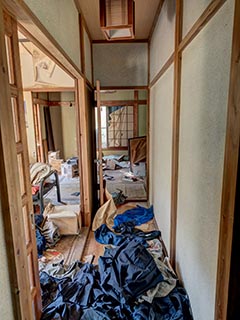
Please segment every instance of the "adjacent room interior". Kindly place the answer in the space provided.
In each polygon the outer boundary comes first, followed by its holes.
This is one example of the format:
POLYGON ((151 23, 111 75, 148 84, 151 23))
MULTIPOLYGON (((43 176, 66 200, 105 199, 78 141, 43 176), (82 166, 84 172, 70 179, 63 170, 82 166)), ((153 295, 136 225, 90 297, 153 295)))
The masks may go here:
POLYGON ((237 216, 239 188, 240 95, 240 0, 45 0, 0 0, 0 243, 0 264, 1 268, 0 313, 3 319, 47 320, 52 319, 110 319, 132 320, 139 319, 228 320, 239 316, 237 279, 239 243, 238 236, 239 220, 237 216))

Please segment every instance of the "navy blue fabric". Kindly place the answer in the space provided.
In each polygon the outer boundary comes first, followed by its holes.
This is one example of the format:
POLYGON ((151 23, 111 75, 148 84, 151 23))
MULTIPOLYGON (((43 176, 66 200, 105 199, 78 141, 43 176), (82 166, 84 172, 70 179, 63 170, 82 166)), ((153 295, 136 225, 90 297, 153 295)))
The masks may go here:
POLYGON ((99 265, 99 270, 101 278, 101 285, 104 292, 124 304, 133 298, 136 299, 149 289, 154 287, 161 281, 163 281, 163 277, 158 269, 154 260, 150 254, 142 244, 136 239, 131 239, 133 240, 126 241, 119 247, 115 249, 106 249, 103 257, 100 257, 98 261, 99 265))
POLYGON ((39 229, 36 228, 36 234, 37 250, 39 259, 41 256, 42 258, 43 253, 46 249, 46 240, 44 236, 43 236, 39 230, 39 229))
POLYGON ((125 238, 124 236, 120 234, 118 235, 113 232, 108 228, 106 224, 102 224, 94 233, 96 241, 97 241, 102 244, 109 244, 117 246, 124 242, 125 238))
POLYGON ((157 314, 158 315, 157 319, 162 320, 193 320, 193 318, 189 299, 187 294, 184 288, 178 286, 172 290, 168 296, 161 298, 156 298, 153 300, 152 307, 156 315, 157 314), (171 317, 168 316, 171 315, 171 317))
POLYGON ((43 215, 39 214, 40 215, 36 214, 34 216, 36 228, 36 237, 37 247, 38 257, 42 257, 43 253, 46 249, 46 240, 44 236, 42 235, 40 231, 37 227, 40 226, 43 221, 43 215))
POLYGON ((146 244, 145 240, 150 240, 156 238, 158 238, 161 234, 161 232, 159 231, 144 232, 140 230, 134 228, 134 226, 133 222, 127 222, 122 224, 115 229, 116 232, 120 232, 117 234, 113 232, 104 224, 99 227, 95 232, 95 240, 102 244, 106 244, 118 246, 120 245, 128 239, 137 239, 141 242, 146 244))
POLYGON ((135 226, 136 226, 140 225, 149 221, 154 218, 153 207, 152 205, 150 208, 145 208, 138 205, 137 207, 126 211, 124 213, 117 215, 114 219, 114 228, 126 222, 132 221, 135 226))
POLYGON ((42 320, 50 320, 54 319, 61 320, 137 320, 193 320, 190 309, 190 304, 185 290, 181 288, 175 288, 166 298, 154 298, 152 305, 147 302, 139 303, 137 299, 147 290, 155 286, 163 278, 160 272, 157 268, 151 256, 142 244, 135 239, 124 242, 119 248, 113 249, 108 249, 99 260, 99 271, 92 265, 78 263, 79 269, 73 278, 65 277, 60 280, 52 277, 44 272, 41 273, 40 280, 42 293, 43 307, 42 320))

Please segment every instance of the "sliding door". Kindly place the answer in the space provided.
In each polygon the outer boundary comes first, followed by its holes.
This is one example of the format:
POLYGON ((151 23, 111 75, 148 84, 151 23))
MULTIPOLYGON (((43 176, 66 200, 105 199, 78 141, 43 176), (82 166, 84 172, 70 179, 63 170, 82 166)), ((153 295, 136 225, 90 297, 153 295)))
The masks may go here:
POLYGON ((13 295, 13 301, 16 301, 16 307, 18 311, 17 319, 39 319, 41 311, 40 286, 39 281, 35 231, 30 180, 29 161, 28 159, 25 114, 23 99, 20 65, 18 42, 17 23, 11 16, 4 12, 2 21, 2 10, 0 1, 1 43, 1 90, 5 91, 1 98, 0 108, 1 120, 1 130, 2 150, 4 161, 4 171, 6 182, 6 196, 4 200, 8 205, 8 209, 5 213, 7 222, 7 215, 9 215, 9 227, 7 239, 13 248, 11 263, 15 264, 16 275, 11 276, 16 278, 15 283, 11 283, 13 295))

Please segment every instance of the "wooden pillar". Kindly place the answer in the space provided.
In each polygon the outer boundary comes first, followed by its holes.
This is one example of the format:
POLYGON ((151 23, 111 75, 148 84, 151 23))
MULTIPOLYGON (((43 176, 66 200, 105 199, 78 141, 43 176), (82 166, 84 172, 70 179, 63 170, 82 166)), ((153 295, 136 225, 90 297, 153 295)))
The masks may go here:
POLYGON ((232 50, 228 104, 227 126, 225 150, 224 168, 223 179, 222 200, 221 207, 220 230, 219 240, 218 259, 217 282, 216 291, 215 320, 227 320, 228 295, 230 274, 232 245, 233 227, 235 205, 236 187, 239 153, 240 131, 240 22, 240 0, 235 0, 235 11, 233 33, 232 50))
POLYGON ((176 0, 176 14, 175 37, 175 44, 174 67, 174 90, 173 113, 173 120, 172 143, 172 166, 171 189, 171 224, 170 253, 170 258, 173 268, 175 268, 176 250, 176 238, 177 216, 177 208, 178 186, 178 182, 179 148, 179 139, 180 117, 180 109, 181 87, 181 77, 182 53, 178 51, 178 47, 182 39, 182 26, 183 4, 183 0, 176 0))
POLYGON ((81 209, 81 213, 84 226, 90 226, 91 222, 92 204, 92 188, 91 173, 92 167, 91 159, 89 159, 91 143, 88 136, 89 116, 89 112, 87 103, 86 86, 86 80, 82 78, 76 80, 76 103, 77 125, 77 134, 78 150, 80 166, 79 165, 80 179, 81 209))

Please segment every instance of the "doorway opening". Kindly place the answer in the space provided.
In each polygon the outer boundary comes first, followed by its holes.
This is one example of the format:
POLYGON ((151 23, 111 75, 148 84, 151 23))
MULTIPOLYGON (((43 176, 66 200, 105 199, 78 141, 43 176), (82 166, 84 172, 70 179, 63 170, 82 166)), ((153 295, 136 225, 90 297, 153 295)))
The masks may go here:
POLYGON ((22 78, 26 128, 33 204, 36 229, 39 264, 39 269, 45 268, 47 264, 62 260, 67 263, 80 258, 84 245, 84 241, 89 229, 82 227, 82 220, 80 211, 81 197, 79 169, 80 163, 78 149, 77 129, 78 125, 77 109, 77 101, 75 85, 75 80, 62 69, 50 58, 44 53, 22 33, 18 30, 18 36, 22 78))
POLYGON ((96 131, 97 136, 100 130, 101 140, 97 139, 97 152, 99 152, 99 141, 101 141, 100 149, 102 153, 102 164, 104 185, 109 193, 115 198, 119 199, 119 194, 121 194, 121 202, 138 201, 146 202, 148 199, 148 189, 147 185, 148 169, 147 144, 148 122, 147 118, 148 111, 147 90, 102 90, 100 93, 100 114, 95 107, 96 131), (98 115, 100 115, 100 122, 98 122, 98 115))

